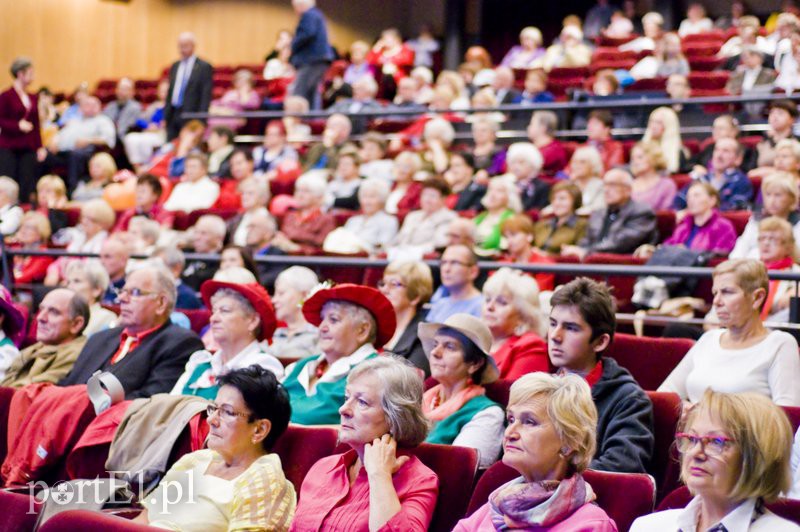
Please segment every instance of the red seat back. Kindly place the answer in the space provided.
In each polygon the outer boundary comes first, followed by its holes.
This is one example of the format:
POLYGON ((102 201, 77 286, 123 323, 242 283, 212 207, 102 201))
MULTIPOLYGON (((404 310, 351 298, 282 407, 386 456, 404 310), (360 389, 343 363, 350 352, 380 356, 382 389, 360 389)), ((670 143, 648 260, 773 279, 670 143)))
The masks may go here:
POLYGON ((650 469, 656 480, 659 498, 664 496, 679 485, 679 467, 677 451, 673 445, 682 407, 682 402, 678 394, 663 392, 646 392, 653 405, 654 433, 655 443, 653 456, 650 469))
MULTIPOLYGON (((605 281, 609 286, 613 288, 613 295, 617 302, 618 310, 624 312, 631 309, 630 304, 636 279, 636 277, 628 275, 628 276, 621 275, 617 276, 609 275, 605 279, 601 276, 589 276, 601 281, 605 281)), ((642 265, 646 263, 645 259, 635 257, 631 255, 625 255, 606 253, 596 253, 585 257, 584 264, 602 264, 625 265, 642 265)))
POLYGON ((792 431, 797 431, 798 427, 800 427, 800 407, 782 406, 782 408, 786 414, 792 426, 792 431))
POLYGON ((305 427, 291 424, 274 445, 273 451, 279 455, 286 478, 293 484, 298 495, 303 481, 310 468, 322 458, 333 454, 337 441, 337 430, 330 427, 305 427))
POLYGON ((4 491, 0 491, 0 508, 2 508, 3 517, 0 521, 0 532, 13 532, 33 530, 36 522, 41 504, 37 502, 27 493, 15 493, 4 491))
POLYGON ((8 451, 7 440, 8 420, 11 401, 16 389, 8 387, 0 387, 0 463, 5 460, 8 451))
POLYGON ((110 530, 121 532, 137 532, 156 531, 164 529, 152 527, 100 512, 95 512, 84 510, 72 510, 56 514, 38 529, 42 532, 62 532, 66 530, 79 530, 83 532, 106 532, 110 530))
POLYGON ((670 210, 664 211, 656 211, 656 222, 659 235, 659 240, 662 242, 670 236, 672 235, 676 226, 676 221, 675 212, 670 210))
POLYGON ((723 217, 730 221, 731 221, 738 236, 742 234, 750 218, 751 212, 748 210, 743 210, 741 211, 727 211, 721 213, 723 217))
POLYGON ((687 353, 694 344, 693 340, 682 338, 639 337, 632 335, 619 333, 614 336, 614 340, 605 355, 615 359, 618 363, 629 371, 644 390, 656 390, 687 353))
POLYGON ((185 314, 190 322, 191 328, 195 333, 200 334, 203 329, 209 324, 210 316, 210 311, 207 309, 176 309, 176 311, 185 314))

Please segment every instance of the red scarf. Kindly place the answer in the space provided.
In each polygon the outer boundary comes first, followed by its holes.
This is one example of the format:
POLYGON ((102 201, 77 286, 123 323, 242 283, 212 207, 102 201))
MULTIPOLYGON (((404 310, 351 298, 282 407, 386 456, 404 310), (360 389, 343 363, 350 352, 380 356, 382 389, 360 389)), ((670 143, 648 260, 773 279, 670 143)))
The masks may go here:
MULTIPOLYGON (((760 318, 763 322, 770 315, 770 311, 772 307, 781 281, 777 280, 770 280, 768 292, 766 300, 761 312, 760 318)), ((766 264, 765 265, 767 270, 784 270, 789 269, 793 266, 794 262, 793 258, 789 256, 783 259, 766 264)))

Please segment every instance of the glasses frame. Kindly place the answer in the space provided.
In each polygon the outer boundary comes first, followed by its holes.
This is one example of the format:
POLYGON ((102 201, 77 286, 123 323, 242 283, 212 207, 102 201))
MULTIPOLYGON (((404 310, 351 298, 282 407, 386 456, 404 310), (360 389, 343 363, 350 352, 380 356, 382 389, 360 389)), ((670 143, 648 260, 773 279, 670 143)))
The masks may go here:
POLYGON ((148 291, 142 290, 136 287, 129 289, 125 287, 119 288, 114 287, 112 290, 118 301, 124 294, 131 298, 141 298, 155 296, 159 295, 159 293, 154 291, 148 291))
POLYGON ((702 452, 710 456, 719 456, 723 454, 726 449, 736 442, 735 439, 724 436, 701 436, 680 432, 675 435, 677 448, 681 453, 685 453, 693 449, 699 444, 702 452), (722 441, 720 450, 709 451, 715 447, 709 448, 709 443, 715 440, 722 441), (688 447, 681 449, 684 445, 681 444, 682 439, 688 447))
POLYGON ((216 403, 212 403, 207 406, 206 411, 207 417, 210 418, 215 414, 217 414, 221 420, 232 421, 239 417, 241 417, 250 422, 252 414, 234 410, 230 407, 217 405, 216 403))

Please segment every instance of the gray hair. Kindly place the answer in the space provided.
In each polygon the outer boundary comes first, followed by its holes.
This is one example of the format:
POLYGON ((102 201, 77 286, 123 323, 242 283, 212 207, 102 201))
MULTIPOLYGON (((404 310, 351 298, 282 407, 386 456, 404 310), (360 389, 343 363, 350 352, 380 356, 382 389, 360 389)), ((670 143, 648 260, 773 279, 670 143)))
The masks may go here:
POLYGON ((165 296, 167 303, 167 317, 173 312, 177 298, 177 289, 173 275, 162 261, 157 259, 149 259, 133 266, 130 273, 134 271, 145 270, 151 271, 154 274, 156 287, 159 293, 165 296))
POLYGON ((99 289, 105 293, 110 283, 110 279, 108 273, 99 260, 95 259, 90 259, 83 261, 72 261, 68 263, 65 273, 68 278, 73 274, 81 274, 85 275, 92 289, 95 290, 99 289))
POLYGON ((157 242, 160 236, 161 226, 157 221, 143 216, 134 216, 129 223, 129 228, 135 225, 139 225, 143 237, 154 243, 157 242))
POLYGON ((511 299, 512 304, 521 317, 525 331, 518 331, 522 333, 532 331, 538 334, 543 333, 543 318, 539 303, 539 288, 535 279, 519 270, 506 267, 501 267, 486 282, 483 287, 483 297, 489 297, 504 294, 508 295, 511 299))
POLYGON ((424 441, 430 429, 430 423, 424 414, 422 408, 423 384, 421 376, 407 360, 393 355, 385 355, 358 364, 350 373, 347 380, 348 384, 365 375, 373 375, 380 381, 381 403, 391 435, 400 447, 415 447, 424 441))
POLYGON ((11 178, 7 176, 0 176, 0 192, 4 194, 12 204, 17 204, 19 197, 19 185, 11 178))
POLYGON ((574 151, 571 158, 581 157, 585 157, 591 168, 593 176, 600 177, 603 175, 604 167, 601 154, 595 146, 581 146, 574 151))
POLYGON ((379 89, 378 84, 372 76, 363 76, 355 81, 353 85, 363 85, 365 90, 374 97, 377 93, 379 89))
POLYGON ((185 255, 179 248, 172 246, 157 248, 154 252, 152 256, 159 257, 164 264, 169 268, 175 268, 180 265, 181 271, 185 266, 185 255))
POLYGON ((531 122, 535 121, 542 125, 548 135, 552 135, 556 130, 558 126, 558 117, 553 111, 535 111, 531 118, 531 122))
POLYGON ((541 153, 536 146, 528 142, 519 142, 511 145, 508 149, 506 159, 509 161, 516 158, 522 158, 528 161, 535 169, 536 174, 540 171, 543 164, 543 159, 541 153))
POLYGON ((367 324, 369 329, 366 343, 375 344, 377 337, 377 323, 375 318, 370 311, 362 306, 349 301, 332 299, 323 305, 323 309, 328 308, 342 309, 346 315, 348 315, 354 320, 357 325, 367 324))
POLYGON ((224 239, 227 232, 227 227, 224 219, 219 216, 210 214, 207 214, 200 217, 196 222, 195 226, 202 224, 207 224, 209 229, 221 239, 224 239))
POLYGON ((391 188, 389 184, 386 180, 379 178, 366 178, 361 184, 358 190, 358 195, 360 200, 362 192, 372 191, 378 195, 383 203, 385 203, 391 191, 391 188))
POLYGON ((455 131, 452 124, 443 118, 433 118, 426 123, 424 127, 423 137, 426 139, 433 136, 438 138, 448 145, 452 143, 455 137, 455 131))
POLYGON ((288 283, 291 288, 303 294, 308 294, 319 282, 317 275, 313 270, 303 266, 291 266, 280 273, 276 278, 275 285, 279 283, 288 283))
MULTIPOLYGON (((523 207, 518 188, 512 180, 505 177, 495 177, 490 180, 490 184, 497 183, 498 185, 502 185, 505 190, 507 197, 507 208, 517 213, 523 212, 523 207)), ((481 205, 486 206, 486 193, 481 200, 481 205)))
POLYGON ((27 57, 16 57, 10 67, 10 72, 12 77, 16 78, 19 73, 24 71, 33 66, 32 60, 27 57))
POLYGON ((266 206, 269 202, 271 195, 269 185, 266 179, 258 177, 251 177, 242 181, 237 188, 241 191, 245 186, 256 185, 256 191, 258 203, 259 205, 266 206))
POLYGON ((298 178, 295 184, 295 189, 301 186, 307 188, 313 196, 319 199, 323 198, 325 195, 327 187, 327 181, 323 176, 323 171, 313 170, 305 173, 298 178))

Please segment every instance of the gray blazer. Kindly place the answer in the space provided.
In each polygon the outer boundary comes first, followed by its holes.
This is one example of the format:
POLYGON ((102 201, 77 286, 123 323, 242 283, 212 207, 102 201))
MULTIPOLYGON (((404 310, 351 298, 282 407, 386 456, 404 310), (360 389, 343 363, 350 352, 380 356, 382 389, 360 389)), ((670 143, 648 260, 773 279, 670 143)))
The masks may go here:
POLYGON ((608 208, 593 211, 590 216, 586 236, 579 242, 579 246, 593 252, 629 254, 633 253, 638 246, 649 243, 656 243, 658 235, 655 214, 649 205, 631 200, 622 206, 604 238, 600 239, 600 235, 606 218, 608 214, 608 208))

